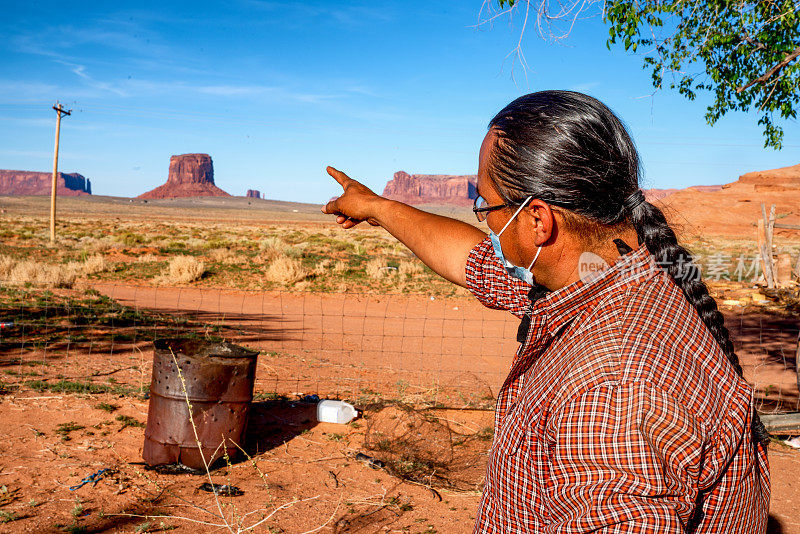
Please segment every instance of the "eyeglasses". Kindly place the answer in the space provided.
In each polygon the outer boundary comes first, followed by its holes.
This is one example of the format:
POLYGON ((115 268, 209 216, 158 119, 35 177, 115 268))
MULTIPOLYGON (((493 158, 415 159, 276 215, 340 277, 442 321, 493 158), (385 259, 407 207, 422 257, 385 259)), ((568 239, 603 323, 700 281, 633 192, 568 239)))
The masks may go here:
POLYGON ((494 211, 512 206, 509 204, 502 204, 493 206, 489 206, 486 200, 482 196, 478 195, 474 200, 474 204, 472 209, 476 216, 479 222, 483 222, 486 218, 488 213, 494 211))

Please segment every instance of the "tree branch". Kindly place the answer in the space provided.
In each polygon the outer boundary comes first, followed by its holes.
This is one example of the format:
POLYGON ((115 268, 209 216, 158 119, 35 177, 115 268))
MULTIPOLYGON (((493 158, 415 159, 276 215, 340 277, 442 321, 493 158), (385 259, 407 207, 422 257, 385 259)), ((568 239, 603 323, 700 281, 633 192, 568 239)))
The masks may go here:
POLYGON ((792 61, 800 56, 800 45, 794 51, 786 55, 783 60, 774 66, 765 73, 757 78, 756 78, 745 85, 736 89, 736 93, 739 94, 754 85, 759 83, 763 83, 767 81, 778 72, 787 66, 792 61))

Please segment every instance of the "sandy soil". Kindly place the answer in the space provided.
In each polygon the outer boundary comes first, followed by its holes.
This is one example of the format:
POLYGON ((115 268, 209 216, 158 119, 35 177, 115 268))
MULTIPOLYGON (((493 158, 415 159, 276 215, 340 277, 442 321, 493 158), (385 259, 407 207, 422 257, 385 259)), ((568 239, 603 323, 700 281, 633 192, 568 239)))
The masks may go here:
MULTIPOLYGON (((141 462, 143 428, 123 425, 118 414, 146 421, 147 400, 129 395, 36 392, 26 388, 0 395, 0 432, 6 442, 0 461, 0 503, 19 520, 0 524, 0 532, 57 532, 66 530, 93 532, 155 531, 175 528, 179 531, 215 532, 245 528, 263 520, 256 532, 470 532, 477 504, 486 452, 491 442, 491 398, 502 380, 515 346, 516 321, 506 314, 485 309, 470 299, 396 295, 292 294, 143 287, 109 284, 96 287, 124 304, 176 313, 224 328, 220 331, 232 341, 264 351, 259 359, 256 388, 265 399, 254 404, 246 447, 253 461, 240 461, 212 473, 213 482, 237 485, 245 495, 215 498, 198 489, 208 476, 148 472, 141 462), (311 423, 308 404, 269 399, 282 394, 293 400, 310 392, 351 399, 364 410, 365 417, 348 426, 311 423), (90 483, 73 491, 69 488, 102 468, 113 469, 95 485, 90 483), (385 460, 387 467, 375 470, 354 456, 360 452, 385 460), (406 464, 413 481, 393 476, 406 464), (118 405, 114 414, 101 409, 101 403, 118 405)), ((794 351, 798 322, 753 307, 724 309, 749 380, 757 384, 764 408, 797 409, 794 351)), ((87 350, 48 352, 36 349, 6 360, 2 368, 19 372, 34 370, 44 379, 105 380, 136 386, 149 384, 152 352, 149 342, 159 332, 142 329, 138 337, 87 350)), ((796 504, 800 498, 800 452, 776 443, 770 447, 773 485, 771 532, 800 533, 800 516, 796 504)))

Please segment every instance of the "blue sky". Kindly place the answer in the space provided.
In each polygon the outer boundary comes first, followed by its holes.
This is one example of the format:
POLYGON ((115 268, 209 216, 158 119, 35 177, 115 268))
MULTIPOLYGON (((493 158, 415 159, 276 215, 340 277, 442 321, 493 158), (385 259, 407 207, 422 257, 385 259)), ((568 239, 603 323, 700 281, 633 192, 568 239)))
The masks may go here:
POLYGON ((604 101, 626 121, 640 150, 645 168, 645 187, 675 187, 732 182, 743 172, 800 164, 800 130, 796 122, 784 123, 786 134, 783 151, 765 150, 755 115, 730 114, 711 127, 704 124, 705 99, 690 102, 670 91, 653 94, 648 72, 641 69, 641 57, 605 47, 607 31, 598 17, 580 21, 566 41, 546 42, 528 30, 523 45, 528 71, 506 56, 516 45, 520 23, 502 19, 477 28, 482 2, 283 2, 236 0, 227 3, 193 2, 80 3, 14 2, 0 25, 0 169, 51 170, 55 114, 50 107, 58 99, 74 112, 63 120, 59 171, 81 173, 92 180, 95 195, 135 196, 165 182, 170 155, 204 151, 214 158, 216 185, 237 196, 252 188, 273 199, 322 202, 338 193, 337 186, 323 171, 331 163, 380 192, 393 172, 465 174, 476 172, 478 149, 489 119, 514 97, 537 90, 557 88, 584 91, 604 101))

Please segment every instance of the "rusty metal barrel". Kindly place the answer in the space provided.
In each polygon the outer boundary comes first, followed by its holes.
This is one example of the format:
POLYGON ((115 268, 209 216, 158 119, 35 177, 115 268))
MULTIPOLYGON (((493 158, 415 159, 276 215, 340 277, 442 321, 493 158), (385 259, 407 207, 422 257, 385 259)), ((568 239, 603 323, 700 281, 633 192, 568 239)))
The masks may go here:
POLYGON ((249 408, 252 400, 256 366, 257 353, 230 343, 180 339, 163 339, 154 341, 154 354, 148 415, 143 452, 144 461, 150 466, 178 463, 194 469, 202 469, 204 465, 200 450, 209 466, 224 454, 226 448, 229 456, 233 457, 239 452, 234 443, 242 446, 249 408), (192 418, 188 417, 190 404, 192 418))

